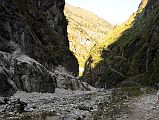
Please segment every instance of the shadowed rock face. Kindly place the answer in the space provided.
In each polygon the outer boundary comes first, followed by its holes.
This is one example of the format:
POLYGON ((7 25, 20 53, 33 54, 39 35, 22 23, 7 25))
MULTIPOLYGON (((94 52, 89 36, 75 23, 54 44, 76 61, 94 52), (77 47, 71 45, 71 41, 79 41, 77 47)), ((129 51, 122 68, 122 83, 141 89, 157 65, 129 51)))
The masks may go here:
POLYGON ((65 2, 64 0, 27 0, 23 1, 19 0, 0 0, 0 53, 0 96, 8 96, 18 90, 24 90, 30 92, 36 91, 39 92, 54 92, 56 84, 56 79, 54 75, 49 73, 54 71, 55 66, 61 65, 74 75, 78 75, 78 63, 75 57, 69 49, 69 45, 67 37, 67 22, 65 17, 63 13, 65 2))

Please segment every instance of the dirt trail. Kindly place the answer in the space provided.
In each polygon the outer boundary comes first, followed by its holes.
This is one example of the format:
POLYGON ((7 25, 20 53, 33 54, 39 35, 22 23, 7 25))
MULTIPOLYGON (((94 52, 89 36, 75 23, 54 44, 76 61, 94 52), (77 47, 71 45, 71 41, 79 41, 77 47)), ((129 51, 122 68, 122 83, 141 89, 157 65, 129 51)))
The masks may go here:
POLYGON ((159 103, 157 103, 157 95, 153 95, 155 94, 151 95, 146 95, 142 96, 130 101, 128 104, 128 106, 126 110, 118 116, 115 120, 159 120, 159 103))
POLYGON ((141 97, 133 101, 129 106, 129 110, 131 114, 131 115, 130 119, 133 120, 159 120, 159 103, 157 103, 157 96, 155 95, 150 95, 142 97, 141 97))

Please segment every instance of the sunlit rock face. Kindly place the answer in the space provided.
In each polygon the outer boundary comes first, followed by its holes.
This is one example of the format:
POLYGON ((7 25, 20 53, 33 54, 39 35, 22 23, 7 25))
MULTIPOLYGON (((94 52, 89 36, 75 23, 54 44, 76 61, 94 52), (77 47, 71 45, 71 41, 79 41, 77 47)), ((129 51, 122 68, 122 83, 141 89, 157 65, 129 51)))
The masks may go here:
POLYGON ((54 71, 55 66, 61 65, 74 75, 78 75, 78 63, 75 57, 69 49, 69 43, 67 37, 67 21, 65 17, 63 12, 65 1, 63 0, 27 0, 23 1, 19 0, 0 0, 0 35, 0 96, 9 96, 18 90, 24 90, 28 92, 38 91, 41 92, 54 92, 56 84, 56 80, 54 75, 49 73, 54 71))
POLYGON ((143 9, 147 4, 148 0, 141 0, 141 2, 139 6, 139 8, 143 9))
POLYGON ((89 53, 91 49, 97 42, 102 40, 113 27, 110 23, 97 16, 93 13, 84 9, 77 7, 72 6, 68 4, 66 4, 65 7, 64 12, 68 21, 68 35, 70 46, 71 51, 73 51, 79 62, 79 68, 80 76, 83 71, 81 71, 81 67, 83 70, 86 61, 89 55, 89 53))
POLYGON ((154 85, 158 82, 159 74, 159 0, 143 0, 140 5, 139 10, 135 13, 123 24, 114 29, 112 33, 108 34, 105 43, 99 44, 94 47, 88 60, 87 61, 84 72, 83 77, 86 81, 94 86, 107 88, 110 87, 114 87, 125 81, 129 81, 137 83, 141 85, 154 85), (109 42, 112 44, 107 45, 109 42), (105 46, 102 44, 106 44, 105 46))

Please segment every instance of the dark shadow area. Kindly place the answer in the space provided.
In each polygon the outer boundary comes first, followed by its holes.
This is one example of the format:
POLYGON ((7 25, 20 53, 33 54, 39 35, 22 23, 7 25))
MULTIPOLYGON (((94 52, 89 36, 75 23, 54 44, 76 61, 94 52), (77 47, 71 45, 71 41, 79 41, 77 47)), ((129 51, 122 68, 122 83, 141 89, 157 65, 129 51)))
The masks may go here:
POLYGON ((61 65, 66 68, 66 70, 72 73, 73 75, 78 76, 79 71, 78 69, 79 67, 77 59, 69 49, 69 42, 67 36, 67 28, 68 22, 63 12, 64 10, 65 0, 27 0, 23 1, 19 0, 1 0, 0 3, 0 84, 0 96, 10 96, 14 94, 18 90, 22 90, 28 92, 48 92, 52 93, 55 92, 56 82, 56 77, 52 74, 57 66, 61 65))
MULTIPOLYGON (((99 49, 99 45, 95 46, 92 52, 85 65, 85 70, 82 77, 83 80, 96 87, 108 88, 117 86, 122 82, 129 81, 140 84, 145 85, 154 85, 157 83, 159 76, 159 4, 157 0, 153 0, 155 1, 149 1, 144 9, 143 9, 141 13, 140 6, 131 27, 129 29, 125 29, 124 32, 121 32, 121 36, 112 44, 107 47, 106 49, 102 48, 101 56, 102 60, 99 61, 93 68, 91 67, 94 60, 92 57, 94 52, 99 49)), ((123 25, 127 26, 127 24, 129 20, 123 25)))

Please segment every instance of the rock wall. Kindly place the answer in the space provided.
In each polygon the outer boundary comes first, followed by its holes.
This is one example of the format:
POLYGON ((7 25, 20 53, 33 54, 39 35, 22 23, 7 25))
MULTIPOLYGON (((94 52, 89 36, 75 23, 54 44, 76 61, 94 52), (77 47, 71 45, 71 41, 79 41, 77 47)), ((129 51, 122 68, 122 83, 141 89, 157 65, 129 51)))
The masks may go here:
POLYGON ((86 81, 94 86, 107 88, 110 87, 114 87, 118 85, 123 81, 129 81, 137 83, 144 85, 154 85, 158 82, 159 74, 159 0, 142 0, 138 11, 132 15, 128 21, 114 29, 107 39, 105 43, 110 43, 109 46, 105 45, 99 44, 94 47, 90 56, 85 66, 85 71, 83 77, 86 81), (96 61, 97 57, 96 58, 93 56, 100 56, 100 61, 96 61), (113 40, 114 42, 109 42, 113 40))
POLYGON ((0 0, 0 53, 0 96, 6 96, 11 94, 18 90, 24 90, 30 92, 36 91, 41 92, 54 92, 56 84, 56 77, 49 73, 54 71, 55 66, 61 65, 74 75, 78 75, 78 63, 75 57, 69 49, 69 43, 67 37, 67 21, 64 15, 63 11, 65 3, 65 0, 27 0, 23 1, 19 0, 0 0))

